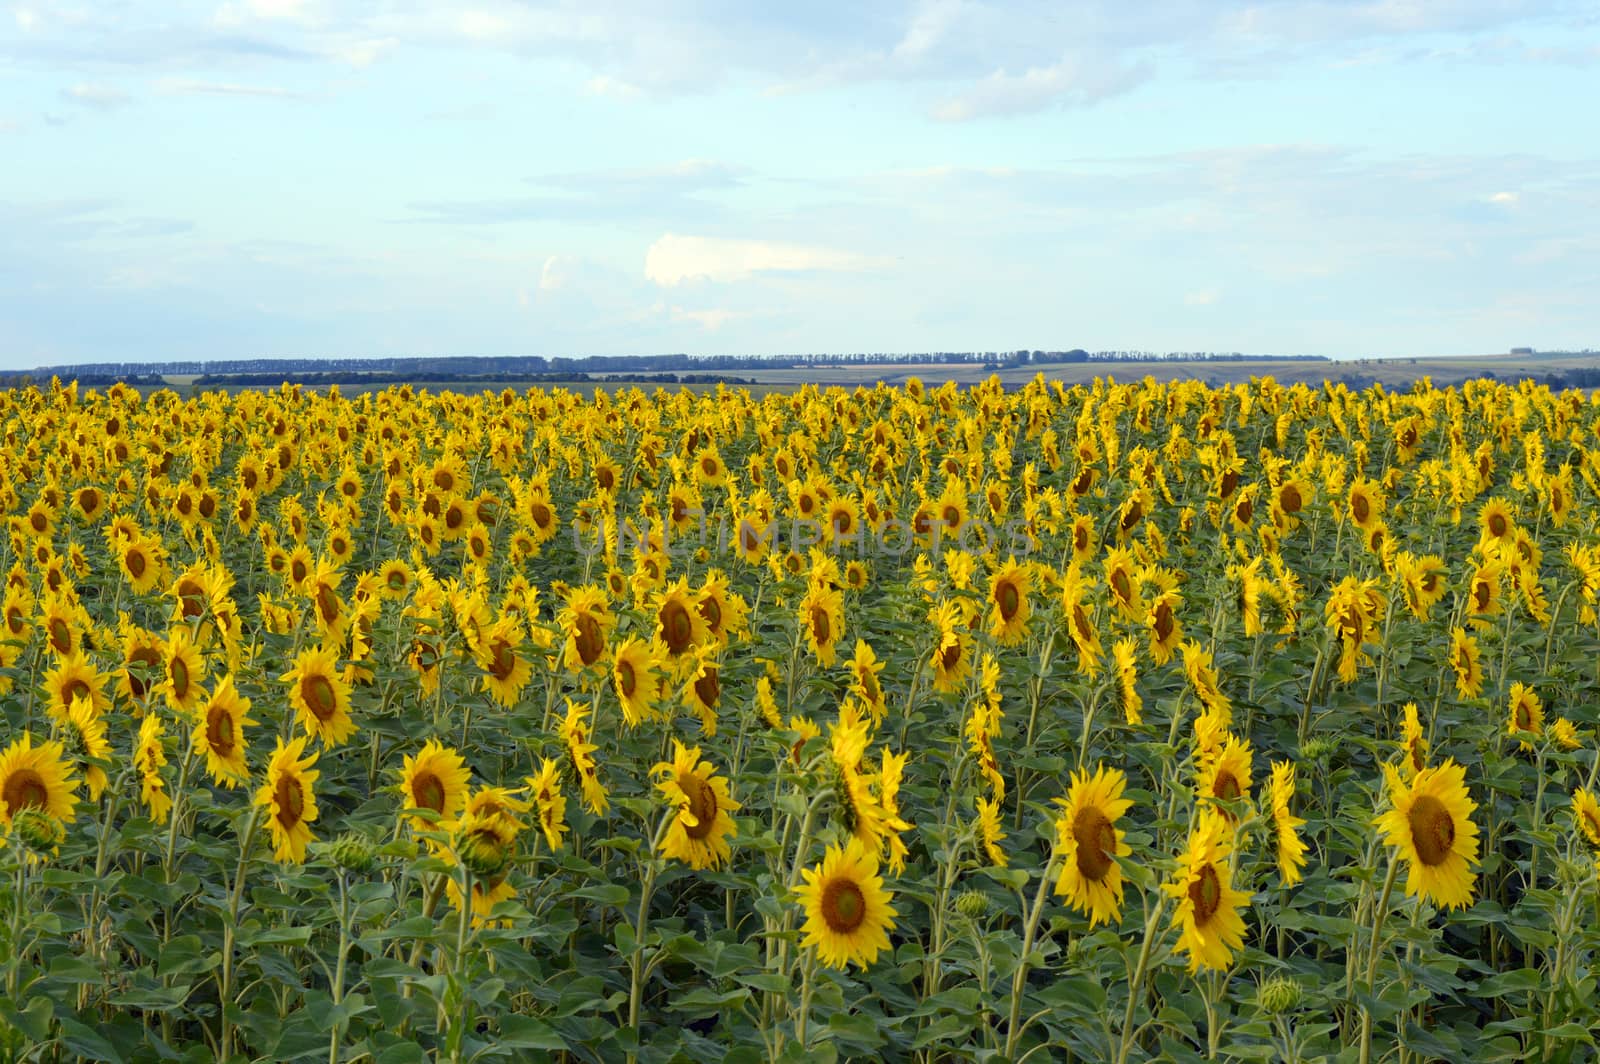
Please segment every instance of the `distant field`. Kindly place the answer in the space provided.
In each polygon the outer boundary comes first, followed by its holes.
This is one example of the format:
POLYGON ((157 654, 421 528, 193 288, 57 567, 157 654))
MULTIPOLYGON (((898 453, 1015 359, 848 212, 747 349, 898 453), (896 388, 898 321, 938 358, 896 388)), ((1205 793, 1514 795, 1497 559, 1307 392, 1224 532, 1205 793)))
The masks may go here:
MULTIPOLYGON (((1247 360, 1234 362, 1165 361, 1057 363, 988 370, 977 364, 886 363, 763 370, 743 369, 731 375, 756 382, 742 387, 757 395, 794 389, 805 385, 855 387, 881 382, 898 387, 914 377, 931 384, 952 380, 960 384, 974 384, 996 374, 1006 385, 1021 386, 1041 372, 1049 379, 1074 384, 1105 377, 1128 381, 1151 377, 1159 381, 1195 379, 1216 384, 1247 381, 1254 377, 1271 376, 1284 383, 1346 381, 1359 385, 1377 382, 1388 388, 1404 388, 1427 376, 1439 387, 1490 375, 1501 379, 1542 378, 1576 369, 1600 369, 1600 354, 1555 356, 1524 356, 1492 355, 1439 358, 1360 359, 1324 362, 1310 361, 1247 360)), ((620 390, 636 387, 648 393, 659 387, 703 392, 713 390, 716 384, 664 384, 601 379, 540 382, 539 386, 587 392, 593 389, 620 390)), ((411 382, 415 389, 481 392, 511 388, 520 392, 531 385, 524 380, 432 381, 421 379, 411 382)), ((356 382, 340 384, 341 393, 354 394, 389 387, 388 383, 367 385, 356 382)), ((195 375, 169 375, 164 379, 173 388, 184 391, 194 387, 195 375)), ((255 386, 211 386, 232 394, 255 386)))

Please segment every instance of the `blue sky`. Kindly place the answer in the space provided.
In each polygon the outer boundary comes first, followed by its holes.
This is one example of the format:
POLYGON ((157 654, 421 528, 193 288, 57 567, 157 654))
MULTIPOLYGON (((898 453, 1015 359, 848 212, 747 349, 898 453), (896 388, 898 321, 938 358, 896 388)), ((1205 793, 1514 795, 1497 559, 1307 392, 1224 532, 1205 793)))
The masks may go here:
POLYGON ((1487 0, 1170 0, 987 4, 955 0, 789 4, 475 1, 449 7, 396 0, 228 0, 218 3, 0 1, 0 369, 79 361, 366 355, 720 353, 1091 348, 1416 356, 1600 345, 1600 8, 1591 2, 1487 0))

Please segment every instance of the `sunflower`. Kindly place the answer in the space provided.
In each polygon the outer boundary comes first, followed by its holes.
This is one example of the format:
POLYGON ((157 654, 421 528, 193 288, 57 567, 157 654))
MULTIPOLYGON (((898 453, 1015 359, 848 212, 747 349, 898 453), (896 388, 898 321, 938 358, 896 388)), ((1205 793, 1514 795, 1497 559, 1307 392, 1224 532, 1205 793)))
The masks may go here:
POLYGON ((1119 692, 1119 702, 1124 714, 1125 721, 1130 725, 1139 725, 1142 721, 1142 699, 1137 689, 1137 667, 1136 644, 1132 638, 1122 638, 1113 645, 1113 664, 1119 692))
POLYGON ((1190 684, 1207 712, 1220 719, 1225 728, 1231 720, 1232 708, 1231 701, 1220 689, 1218 677, 1211 655, 1198 641, 1191 640, 1181 645, 1185 674, 1190 684))
MULTIPOLYGON (((1523 733, 1542 734, 1544 715, 1541 701, 1533 689, 1522 682, 1513 682, 1508 701, 1507 734, 1514 736, 1523 733)), ((1531 750, 1533 745, 1525 740, 1520 743, 1521 750, 1531 750)))
POLYGON ((1477 807, 1471 799, 1464 781, 1464 767, 1449 759, 1443 765, 1422 770, 1408 783, 1390 766, 1383 766, 1391 807, 1373 822, 1383 834, 1384 844, 1398 848, 1407 863, 1406 895, 1420 895, 1436 905, 1450 909, 1471 904, 1476 874, 1469 869, 1478 863, 1478 830, 1470 817, 1477 807))
POLYGON ((656 763, 650 773, 660 777, 655 786, 678 811, 659 844, 663 857, 684 861, 695 869, 717 868, 729 859, 731 851, 727 838, 736 832, 736 826, 729 813, 741 807, 730 795, 726 778, 718 776, 711 762, 701 760, 700 747, 686 747, 681 741, 673 739, 673 761, 656 763))
POLYGON ((425 744, 417 755, 404 757, 399 790, 405 800, 405 810, 429 810, 433 816, 412 814, 412 822, 418 829, 427 830, 440 823, 455 819, 465 806, 469 790, 470 772, 461 756, 438 740, 432 740, 425 744))
POLYGON ((1108 550, 1103 565, 1105 584, 1114 608, 1126 619, 1135 620, 1143 615, 1138 577, 1132 555, 1125 548, 1113 548, 1108 550))
POLYGON ((1401 762, 1404 776, 1409 779, 1427 767, 1427 753, 1429 746, 1418 718, 1418 708, 1415 702, 1407 702, 1403 708, 1402 732, 1400 742, 1403 757, 1401 762))
POLYGON ((162 578, 165 570, 160 539, 153 535, 148 537, 138 536, 119 541, 115 548, 119 568, 134 594, 142 595, 151 591, 162 578))
POLYGON ((559 765, 553 758, 544 758, 538 775, 525 777, 526 786, 533 799, 539 825, 552 852, 562 848, 562 835, 570 830, 565 821, 566 799, 561 790, 559 765))
POLYGON ((929 611, 928 618, 934 625, 937 632, 937 640, 930 658, 934 674, 933 687, 936 692, 951 693, 958 692, 972 671, 972 640, 971 629, 964 621, 959 601, 945 601, 929 611))
POLYGON ((1370 530, 1381 520, 1385 504, 1381 486, 1363 477, 1359 477, 1351 483, 1347 500, 1347 508, 1350 519, 1356 526, 1365 531, 1370 530))
POLYGON ((1245 926, 1240 911, 1249 902, 1249 894, 1232 889, 1229 859, 1232 849, 1232 826, 1215 809, 1203 809, 1198 824, 1191 830, 1185 852, 1179 857, 1176 876, 1162 888, 1177 901, 1172 924, 1181 931, 1176 949, 1189 955, 1189 970, 1228 968, 1235 950, 1242 948, 1245 926))
POLYGON ((84 649, 84 636, 85 620, 71 602, 61 596, 47 595, 43 601, 38 626, 52 652, 58 657, 65 657, 84 649))
POLYGON ((690 590, 686 578, 681 578, 656 594, 653 602, 656 619, 656 635, 664 646, 667 658, 673 667, 680 665, 694 648, 706 642, 709 630, 696 597, 690 590))
POLYGON ((9 828, 17 814, 25 809, 36 808, 59 823, 71 823, 75 820, 77 800, 76 791, 77 780, 72 777, 72 767, 60 742, 51 739, 35 747, 29 732, 24 731, 21 737, 11 742, 0 755, 0 822, 9 828))
POLYGON ((731 637, 743 634, 748 628, 748 607, 742 596, 731 590, 727 576, 719 570, 712 569, 706 573, 699 591, 698 610, 706 621, 708 638, 720 646, 728 643, 731 637))
POLYGON ((570 590, 566 598, 566 604, 558 613, 556 619, 564 634, 563 665, 570 671, 577 673, 587 669, 602 670, 608 635, 616 623, 609 608, 606 593, 597 586, 587 585, 570 590))
POLYGON ((1061 593, 1068 633, 1078 653, 1077 671, 1091 677, 1097 674, 1103 650, 1091 613, 1093 598, 1089 584, 1074 564, 1061 578, 1061 593))
POLYGON ((1564 750, 1575 750, 1580 748, 1582 744, 1575 726, 1572 721, 1564 717, 1559 717, 1550 726, 1550 733, 1559 747, 1564 750))
POLYGON ((484 673, 480 684, 500 705, 509 708, 515 704, 521 692, 532 679, 532 665, 516 651, 523 641, 522 627, 513 615, 503 615, 477 633, 475 643, 477 663, 484 673))
POLYGON ((1414 556, 1407 552, 1396 554, 1395 570, 1404 591, 1408 607, 1419 620, 1426 620, 1433 606, 1441 600, 1447 591, 1446 577, 1447 571, 1443 561, 1438 555, 1414 556))
POLYGON ((812 582, 798 605, 797 622, 801 627, 807 647, 822 666, 832 666, 837 660, 836 648, 843 635, 843 597, 841 592, 823 583, 812 582))
POLYGON ((1127 779, 1120 770, 1099 766, 1092 775, 1086 769, 1073 772, 1067 797, 1055 799, 1062 808, 1055 821, 1057 844, 1063 863, 1053 892, 1066 897, 1068 905, 1089 916, 1092 927, 1101 922, 1118 923, 1123 895, 1122 871, 1117 858, 1132 853, 1115 823, 1134 803, 1122 797, 1127 779))
POLYGON ((1508 503, 1503 498, 1493 497, 1485 502, 1479 511, 1480 543, 1486 544, 1493 543, 1503 546, 1509 546, 1514 542, 1516 522, 1508 503))
POLYGON ((1294 764, 1286 760, 1273 763, 1269 786, 1270 809, 1274 830, 1278 866, 1281 880, 1286 887, 1300 882, 1305 861, 1306 846, 1300 839, 1297 829, 1304 825, 1304 819, 1294 816, 1290 808, 1296 785, 1294 764))
POLYGON ((290 671, 280 676, 279 680, 289 685, 288 698, 308 736, 317 736, 327 747, 338 747, 358 730, 350 715, 350 687, 343 679, 337 666, 337 655, 333 649, 318 646, 301 651, 290 671))
POLYGON ((884 663, 878 660, 872 648, 863 640, 857 639, 853 657, 848 666, 852 675, 851 694, 859 700, 866 709, 875 728, 881 723, 886 713, 886 699, 878 677, 885 667, 884 663))
POLYGON ((611 670, 612 681, 621 707, 625 723, 632 727, 653 716, 660 686, 656 673, 656 658, 648 644, 634 637, 628 637, 617 646, 611 670))
POLYGON ((247 745, 242 728, 258 723, 248 716, 251 705, 250 700, 239 695, 235 689, 233 675, 229 672, 218 681, 205 705, 195 713, 193 743, 196 752, 205 756, 208 770, 217 784, 230 789, 246 781, 249 775, 246 759, 247 745))
POLYGON ((904 871, 905 859, 909 852, 900 834, 909 830, 914 826, 900 817, 898 796, 909 754, 903 751, 899 756, 884 750, 881 757, 880 770, 878 774, 878 798, 883 814, 884 837, 888 845, 888 860, 890 871, 897 875, 904 871))
POLYGON ((998 799, 978 798, 976 804, 976 826, 978 840, 983 854, 991 866, 1003 868, 1008 866, 1008 858, 999 844, 1008 836, 1003 832, 998 799))
POLYGON ((852 837, 843 847, 830 845, 818 867, 801 869, 804 882, 795 891, 805 914, 803 946, 815 946, 823 964, 842 970, 853 962, 863 969, 871 965, 880 952, 890 949, 888 935, 897 914, 891 903, 894 893, 884 890, 877 857, 852 837))
POLYGON ((380 593, 387 599, 398 600, 404 597, 410 589, 415 577, 411 567, 401 559, 388 559, 380 566, 377 574, 380 593))
POLYGON ((123 666, 117 675, 117 693, 135 705, 135 713, 142 713, 145 699, 157 685, 163 672, 166 654, 164 642, 154 633, 125 622, 122 629, 123 666))
POLYGON ((1032 575, 1029 566, 1017 564, 1013 556, 991 575, 989 591, 990 611, 990 635, 1003 646, 1015 645, 1025 639, 1031 612, 1029 598, 1032 582, 1032 575))
MULTIPOLYGON (((1183 638, 1183 627, 1177 616, 1177 610, 1182 600, 1176 589, 1176 581, 1166 572, 1158 572, 1156 576, 1157 592, 1146 605, 1144 621, 1149 637, 1149 648, 1152 659, 1158 666, 1167 664, 1183 638)), ((1259 610, 1256 624, 1259 629, 1259 610)), ((1248 630, 1248 614, 1246 626, 1248 630)))
POLYGON ((1455 673, 1458 693, 1464 698, 1475 698, 1481 692, 1484 680, 1481 664, 1480 650, 1475 640, 1467 634, 1464 628, 1458 626, 1452 630, 1449 654, 1449 661, 1455 673))
POLYGON ((94 762, 111 760, 111 746, 106 737, 106 723, 104 718, 94 707, 90 697, 79 695, 74 697, 62 725, 65 748, 75 759, 84 763, 84 779, 91 802, 98 802, 108 782, 104 769, 94 762))
POLYGON ((162 741, 163 727, 159 718, 153 713, 143 718, 134 752, 133 761, 140 774, 141 785, 140 798, 155 823, 165 823, 172 807, 172 798, 167 795, 160 771, 167 761, 162 741))
POLYGON ((559 732, 566 746, 571 764, 579 782, 583 803, 590 812, 597 816, 604 815, 609 806, 607 791, 599 779, 594 752, 599 748, 591 742, 588 721, 588 708, 568 697, 566 714, 559 727, 559 732))
POLYGON ((267 813, 276 861, 283 863, 299 863, 304 862, 307 844, 313 839, 309 825, 319 817, 313 786, 321 773, 313 769, 318 757, 315 753, 302 758, 306 737, 297 737, 286 745, 280 735, 268 765, 265 781, 256 793, 255 804, 267 813))
POLYGON ((44 676, 43 685, 48 698, 46 710, 53 721, 64 721, 74 700, 80 697, 88 698, 96 712, 104 713, 110 706, 110 701, 104 690, 106 677, 79 651, 58 660, 55 666, 44 676))
POLYGON ((204 679, 204 663, 190 627, 180 623, 170 631, 165 643, 166 657, 159 689, 172 709, 182 715, 189 715, 194 712, 204 694, 200 684, 204 679))
MULTIPOLYGON (((1216 748, 1205 753, 1201 758, 1197 781, 1197 791, 1202 800, 1222 802, 1249 800, 1252 786, 1252 748, 1248 740, 1228 734, 1216 748)), ((1233 816, 1225 811, 1225 815, 1231 820, 1233 816)))

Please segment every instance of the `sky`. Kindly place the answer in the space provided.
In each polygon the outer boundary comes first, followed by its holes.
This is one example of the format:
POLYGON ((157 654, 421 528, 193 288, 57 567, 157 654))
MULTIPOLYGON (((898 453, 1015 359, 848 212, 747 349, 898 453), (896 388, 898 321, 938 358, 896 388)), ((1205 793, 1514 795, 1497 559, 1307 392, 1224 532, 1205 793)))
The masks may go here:
POLYGON ((359 356, 702 354, 1048 349, 1218 351, 1353 358, 1600 347, 1600 7, 1591 0, 1185 0, 1020 2, 815 0, 811 3, 475 0, 449 5, 392 0, 0 1, 0 370, 79 362, 359 356))

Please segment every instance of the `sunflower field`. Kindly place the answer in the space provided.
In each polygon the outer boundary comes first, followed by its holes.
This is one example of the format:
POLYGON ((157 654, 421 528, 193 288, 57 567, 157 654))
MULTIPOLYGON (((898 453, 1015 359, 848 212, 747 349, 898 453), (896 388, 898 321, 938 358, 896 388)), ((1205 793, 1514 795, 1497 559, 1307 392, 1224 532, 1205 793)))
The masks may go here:
POLYGON ((61 385, 2 393, 0 670, 0 1060, 671 1061, 1590 1060, 1596 1055, 1600 880, 1596 729, 1600 703, 1600 396, 1488 381, 1411 391, 1107 381, 1071 388, 1038 377, 1031 384, 744 392, 317 393, 301 388, 195 396, 61 385))

